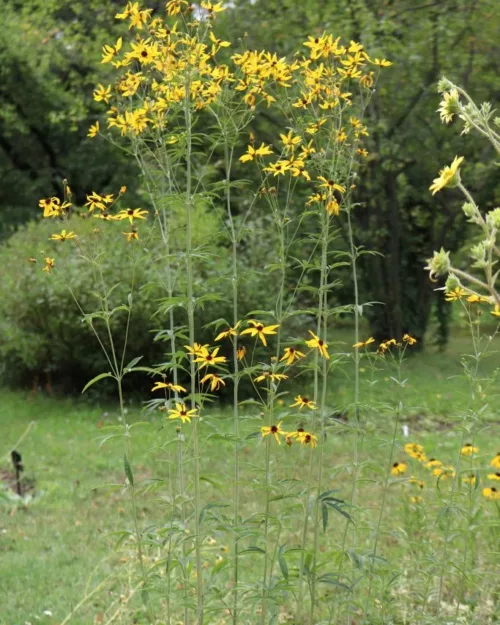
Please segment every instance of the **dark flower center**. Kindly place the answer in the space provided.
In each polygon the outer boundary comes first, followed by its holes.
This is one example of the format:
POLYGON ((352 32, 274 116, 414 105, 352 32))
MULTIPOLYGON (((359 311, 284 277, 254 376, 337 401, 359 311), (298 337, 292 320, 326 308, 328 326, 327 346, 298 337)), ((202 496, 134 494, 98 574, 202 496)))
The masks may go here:
POLYGON ((319 339, 318 344, 321 348, 322 347, 324 343, 321 339, 320 341, 319 339))
POLYGON ((310 401, 309 399, 304 397, 303 399, 302 397, 302 401, 304 404, 308 404, 310 401))
POLYGON ((180 413, 181 416, 187 416, 187 412, 185 410, 181 410, 180 413))
POLYGON ((144 58, 148 56, 148 54, 146 50, 144 50, 141 52, 141 56, 144 58))
POLYGON ((396 461, 393 465, 394 468, 398 467, 399 465, 398 461, 397 463, 396 461))
POLYGON ((127 213, 128 215, 132 215, 134 214, 134 210, 132 209, 128 209, 127 213))
POLYGON ((206 358, 207 361, 211 361, 212 360, 212 356, 211 355, 207 355, 206 358))
POLYGON ((272 425, 274 426, 271 426, 271 431, 273 434, 278 432, 278 427, 276 425, 272 425))
POLYGON ((491 491, 496 493, 497 491, 497 490, 494 486, 493 488, 492 486, 491 491))
POLYGON ((259 323, 256 327, 257 331, 260 332, 262 331, 264 326, 260 324, 259 323))
POLYGON ((311 435, 309 434, 307 434, 304 439, 306 443, 309 443, 311 440, 311 435))
POLYGON ((304 428, 297 428, 297 432, 301 433, 304 432, 304 428))

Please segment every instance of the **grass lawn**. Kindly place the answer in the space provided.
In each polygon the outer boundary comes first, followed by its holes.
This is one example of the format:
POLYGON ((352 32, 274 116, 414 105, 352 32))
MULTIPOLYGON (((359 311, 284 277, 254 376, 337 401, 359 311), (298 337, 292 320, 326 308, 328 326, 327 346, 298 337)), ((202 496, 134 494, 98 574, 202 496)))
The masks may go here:
MULTIPOLYGON (((61 623, 86 593, 119 569, 120 576, 106 584, 78 609, 70 622, 76 625, 106 622, 113 610, 106 612, 111 604, 120 611, 120 597, 134 583, 127 579, 132 550, 113 550, 119 530, 132 528, 130 497, 124 492, 123 438, 110 439, 100 448, 98 439, 118 420, 115 409, 88 405, 76 400, 47 398, 40 394, 32 400, 22 392, 0 391, 0 468, 6 481, 6 472, 10 467, 8 453, 15 444, 23 456, 26 478, 33 481, 33 499, 25 506, 17 505, 13 497, 0 499, 0 625, 50 624, 61 623), (109 484, 122 485, 112 489, 109 484)), ((460 374, 460 354, 469 344, 467 338, 456 336, 445 354, 430 351, 410 358, 404 367, 408 381, 403 422, 409 426, 410 438, 404 438, 402 429, 398 425, 396 459, 402 458, 401 445, 414 440, 425 445, 427 453, 453 461, 463 440, 460 428, 449 424, 467 405, 467 386, 460 374)), ((162 428, 162 416, 158 413, 147 417, 146 424, 133 430, 132 461, 135 480, 148 486, 138 499, 140 527, 166 523, 172 454, 167 444, 173 429, 162 428), (158 489, 149 490, 151 477, 163 480, 158 489)), ((213 408, 207 421, 202 456, 203 502, 219 501, 225 498, 224 481, 231 463, 231 445, 219 441, 231 428, 229 411, 213 408)), ((372 494, 363 503, 364 515, 377 508, 382 479, 375 469, 370 473, 369 463, 381 467, 382 476, 387 473, 390 407, 372 417, 362 444, 362 457, 367 463, 364 475, 372 494)), ((350 473, 345 467, 351 455, 351 435, 345 425, 334 426, 327 450, 326 488, 342 488, 342 479, 350 473)), ((490 406, 485 411, 475 441, 484 453, 484 461, 498 451, 498 422, 499 398, 484 385, 477 391, 490 406)), ((258 439, 250 439, 242 452, 246 473, 242 487, 242 506, 247 517, 255 513, 255 474, 263 455, 258 439)), ((349 404, 352 384, 346 366, 336 377, 330 392, 330 405, 340 409, 349 404)), ((394 399, 388 379, 390 371, 377 372, 372 394, 378 405, 390 404, 394 399)), ((384 557, 401 559, 408 545, 393 536, 382 543, 384 557)), ((249 407, 242 427, 246 434, 258 431, 260 423, 249 407)), ((288 460, 283 454, 286 479, 300 477, 301 463, 288 460)), ((485 373, 492 374, 500 364, 500 357, 495 353, 485 363, 485 373)), ((132 623, 135 609, 140 616, 140 601, 132 602, 132 615, 116 622, 132 623)), ((131 422, 140 419, 140 406, 128 408, 131 422)), ((396 493, 390 497, 401 515, 407 514, 398 503, 400 495, 396 493)), ((361 540, 369 541, 368 522, 364 539, 364 524, 360 530, 361 540)), ((293 514, 287 521, 293 538, 295 531, 293 514)), ((225 545, 216 544, 211 553, 220 560, 219 550, 225 545)), ((295 452, 281 446, 279 454, 295 452)))

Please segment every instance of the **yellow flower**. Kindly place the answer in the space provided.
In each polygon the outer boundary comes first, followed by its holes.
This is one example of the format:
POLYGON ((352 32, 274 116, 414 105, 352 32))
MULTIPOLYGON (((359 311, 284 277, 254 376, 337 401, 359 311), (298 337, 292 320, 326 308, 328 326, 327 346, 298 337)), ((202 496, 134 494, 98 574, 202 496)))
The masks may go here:
POLYGON ((402 341, 404 342, 411 346, 415 345, 417 343, 417 339, 408 334, 404 334, 402 341))
POLYGON ((206 347, 202 346, 200 351, 194 361, 196 363, 200 363, 200 369, 204 367, 218 365, 226 362, 227 361, 226 357, 222 356, 217 356, 220 347, 217 347, 210 353, 206 347))
POLYGON ((188 410, 185 404, 175 402, 176 409, 169 409, 169 419, 181 419, 182 423, 190 422, 192 417, 197 417, 197 409, 188 410))
POLYGON ((421 496, 416 496, 412 495, 411 497, 410 495, 410 502, 414 504, 418 504, 422 503, 423 499, 421 496))
POLYGON ((276 335, 276 330, 279 326, 279 324, 276 325, 266 326, 260 322, 255 320, 249 320, 248 323, 254 327, 248 328, 241 332, 241 335, 249 334, 253 337, 258 337, 265 346, 267 346, 266 335, 276 335))
POLYGON ((222 2, 217 2, 219 3, 214 4, 208 0, 202 0, 201 7, 207 10, 209 19, 213 19, 216 13, 221 12, 227 10, 222 6, 222 2))
POLYGON ((494 487, 487 487, 483 489, 482 493, 485 498, 491 500, 500 500, 500 491, 498 490, 494 487))
POLYGON ((340 206, 337 200, 333 197, 331 197, 331 198, 327 203, 325 207, 326 210, 330 216, 333 215, 338 216, 340 213, 340 206))
POLYGON ((66 208, 70 208, 71 204, 67 202, 61 203, 60 199, 56 197, 52 197, 39 200, 39 207, 44 209, 43 218, 56 217, 62 214, 66 208))
POLYGON ((160 53, 157 44, 150 44, 150 39, 145 40, 140 40, 135 44, 131 42, 132 52, 128 53, 127 57, 137 59, 140 64, 144 65, 153 63, 160 53))
POLYGON ((490 464, 492 467, 500 469, 500 452, 498 453, 497 453, 491 461, 490 464))
POLYGON ((337 184, 337 183, 330 179, 326 179, 325 177, 321 176, 317 177, 322 183, 321 185, 320 183, 320 188, 324 188, 328 189, 331 193, 336 190, 337 191, 341 193, 345 193, 346 189, 341 185, 337 184))
POLYGON ((170 383, 160 382, 156 382, 154 387, 152 389, 153 392, 159 390, 163 389, 167 389, 176 392, 181 392, 186 393, 187 391, 185 388, 180 385, 169 382, 170 383))
POLYGON ((218 52, 220 48, 226 48, 231 46, 231 42, 218 39, 214 34, 212 30, 211 32, 210 30, 209 37, 212 42, 211 55, 214 56, 218 52))
POLYGON ((439 173, 439 177, 433 180, 433 184, 429 188, 432 192, 433 195, 439 191, 446 187, 456 187, 460 181, 460 173, 459 168, 465 157, 456 157, 450 166, 445 166, 439 173))
POLYGON ((244 163, 255 159, 256 157, 269 155, 273 153, 270 145, 266 146, 262 142, 260 147, 256 149, 251 145, 248 145, 246 153, 239 158, 240 161, 244 163))
MULTIPOLYGON (((490 303, 490 299, 487 297, 474 294, 468 296, 466 301, 471 304, 490 303)), ((500 317, 500 312, 499 315, 500 317)))
POLYGON ((239 320, 236 325, 234 327, 230 327, 226 330, 218 334, 216 338, 215 337, 215 341, 218 341, 231 336, 237 336, 237 330, 239 326, 241 323, 239 320))
POLYGON ((375 338, 371 337, 370 338, 363 342, 359 342, 354 344, 353 347, 356 348, 360 348, 365 347, 375 342, 375 338))
POLYGON ((317 437, 313 434, 308 432, 304 432, 303 437, 299 438, 299 442, 304 445, 310 445, 312 449, 313 447, 314 449, 317 445, 318 440, 317 437))
POLYGON ((88 206, 90 213, 97 208, 103 212, 106 208, 106 204, 111 204, 113 201, 113 194, 99 195, 94 190, 91 194, 86 196, 87 200, 84 206, 88 206))
POLYGON ((417 478, 413 476, 411 477, 410 478, 409 483, 414 486, 416 486, 421 490, 423 490, 425 486, 425 483, 417 478))
POLYGON ((99 132, 100 127, 99 122, 100 121, 96 121, 96 123, 90 126, 89 129, 87 136, 87 137, 94 138, 99 132))
POLYGON ((121 36, 117 41, 115 46, 104 45, 102 49, 102 59, 101 63, 107 63, 111 61, 118 54, 122 47, 123 40, 121 36))
POLYGON ((55 263, 55 259, 49 257, 45 257, 44 259, 45 265, 43 268, 43 271, 46 271, 48 274, 54 267, 55 263))
POLYGON ((207 374, 201 379, 201 383, 203 384, 209 381, 211 382, 210 389, 212 391, 219 390, 221 387, 226 385, 226 384, 223 379, 218 376, 214 374, 207 374))
POLYGON ((382 67, 388 67, 392 65, 392 62, 388 61, 389 60, 374 58, 376 59, 372 61, 373 64, 382 67))
POLYGON ((111 96, 111 84, 105 87, 100 83, 93 93, 93 99, 96 101, 104 101, 105 103, 109 103, 111 96))
POLYGON ((265 426, 261 427, 261 434, 263 438, 269 435, 272 435, 278 444, 281 444, 280 437, 285 435, 285 433, 281 427, 282 422, 279 422, 278 425, 265 426))
POLYGON ((442 466, 442 462, 434 458, 432 458, 425 464, 426 468, 431 469, 432 469, 436 467, 440 467, 442 466))
POLYGON ((408 443, 404 445, 404 451, 411 457, 416 458, 421 456, 424 452, 424 447, 416 443, 408 443))
POLYGON ((284 354, 280 361, 281 362, 286 360, 286 365, 290 367, 294 361, 304 357, 306 355, 293 347, 289 347, 284 349, 284 354))
POLYGON ((321 339, 317 336, 310 330, 308 330, 309 333, 313 338, 306 341, 307 346, 314 349, 317 349, 320 353, 325 359, 330 359, 328 352, 328 344, 321 339))
POLYGON ((453 467, 438 466, 433 469, 433 475, 437 477, 450 478, 456 477, 455 476, 455 471, 453 467))
POLYGON ((391 475, 397 476, 402 475, 406 472, 408 466, 404 463, 395 462, 392 466, 391 471, 391 475))
POLYGON ((284 374, 278 374, 272 373, 268 371, 266 371, 254 379, 254 382, 258 383, 263 381, 267 379, 278 382, 281 381, 288 379, 288 376, 284 374))
POLYGON ((500 306, 497 304, 495 307, 494 311, 490 311, 490 314, 496 317, 500 317, 500 306))
POLYGON ((479 449, 478 447, 474 446, 470 443, 466 443, 461 449, 460 453, 465 456, 470 456, 476 453, 478 453, 479 449))
POLYGON ((184 346, 184 347, 190 356, 191 355, 199 356, 206 352, 206 348, 208 347, 208 344, 202 345, 196 342, 195 342, 193 346, 184 346))
POLYGON ((306 397, 301 397, 303 396, 299 395, 298 396, 294 398, 295 403, 291 404, 290 407, 296 407, 298 406, 300 411, 303 407, 307 407, 312 410, 316 410, 317 408, 315 402, 311 400, 306 397))
POLYGON ((145 219, 144 215, 148 215, 148 211, 140 208, 134 209, 125 209, 120 211, 115 217, 119 220, 129 219, 130 223, 132 224, 134 219, 145 219))
POLYGON ((467 475, 463 477, 462 478, 462 482, 467 483, 465 484, 475 485, 476 481, 476 475, 472 473, 471 473, 467 475))
POLYGON ((496 472, 492 474, 488 474, 488 479, 493 480, 495 480, 500 481, 500 472, 496 472))
POLYGON ((67 230, 62 230, 60 234, 55 234, 51 235, 50 240, 54 240, 63 242, 66 240, 75 238, 76 236, 73 231, 69 232, 65 231, 67 230))
POLYGON ((292 130, 290 130, 287 135, 283 134, 279 134, 286 151, 293 152, 295 148, 302 140, 300 136, 294 135, 292 130))
POLYGON ((449 93, 444 93, 444 99, 441 101, 437 112, 439 112, 441 121, 447 124, 452 121, 454 115, 460 113, 460 106, 459 95, 456 89, 452 89, 449 93))
POLYGON ((173 16, 178 15, 182 10, 183 12, 183 7, 188 7, 189 3, 185 0, 169 0, 166 5, 167 13, 169 16, 173 16))
POLYGON ((263 169, 263 171, 271 173, 275 176, 283 175, 291 169, 290 164, 288 160, 279 160, 278 162, 272 163, 267 167, 263 169))
POLYGON ((240 361, 245 357, 246 353, 246 347, 244 346, 242 346, 238 348, 237 353, 237 357, 238 361, 240 361))
POLYGON ((451 291, 447 292, 445 295, 445 300, 450 302, 452 301, 456 301, 461 299, 467 295, 467 293, 464 289, 460 287, 457 287, 451 291))
POLYGON ((128 242, 132 242, 134 240, 139 240, 139 234, 137 230, 135 229, 130 230, 132 231, 126 232, 122 232, 122 234, 126 236, 128 242))

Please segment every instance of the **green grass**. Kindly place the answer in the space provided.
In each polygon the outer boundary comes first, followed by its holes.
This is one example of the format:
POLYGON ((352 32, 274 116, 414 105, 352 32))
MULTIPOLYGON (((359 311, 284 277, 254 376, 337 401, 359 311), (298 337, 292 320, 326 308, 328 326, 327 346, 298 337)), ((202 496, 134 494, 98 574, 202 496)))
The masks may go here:
MULTIPOLYGON (((26 477, 34 481, 34 497, 26 506, 14 505, 13 501, 0 501, 0 625, 22 625, 26 623, 60 623, 85 594, 108 576, 120 571, 119 579, 109 583, 103 592, 97 593, 77 611, 71 622, 77 625, 92 623, 129 587, 127 568, 133 560, 131 548, 115 552, 116 532, 132 528, 130 497, 124 493, 123 442, 121 438, 111 439, 100 448, 98 439, 107 431, 105 426, 117 424, 116 412, 111 408, 91 407, 82 402, 38 396, 32 401, 23 393, 1 391, 0 453, 5 455, 33 423, 18 448, 23 455, 26 477), (105 487, 110 484, 121 484, 118 488, 105 487)), ((468 401, 463 379, 456 377, 460 372, 459 354, 468 344, 465 338, 457 337, 445 354, 430 351, 410 358, 405 366, 405 375, 409 380, 406 403, 408 411, 403 422, 410 426, 410 439, 423 443, 429 455, 455 459, 462 435, 458 428, 446 424, 446 417, 455 417, 468 401)), ((158 490, 141 494, 139 501, 139 520, 141 527, 166 523, 168 507, 163 500, 169 489, 169 455, 160 445, 171 438, 171 430, 162 427, 161 414, 148 417, 147 424, 134 430, 132 445, 132 462, 136 481, 147 482, 151 477, 163 480, 158 490)), ((203 446, 204 502, 228 498, 224 490, 224 477, 230 469, 230 446, 214 439, 207 439, 203 446)), ((328 448, 326 486, 342 485, 342 464, 350 460, 349 434, 341 426, 333 431, 328 448)), ((387 411, 382 410, 369 429, 363 445, 365 457, 382 467, 387 467, 387 411)), ((491 405, 485 412, 484 428, 475 438, 486 458, 496 451, 488 416, 500 407, 498 397, 491 395, 483 400, 491 405)), ((339 371, 330 398, 332 407, 341 408, 349 403, 351 385, 348 375, 339 371)), ((225 432, 230 428, 227 411, 213 409, 204 433, 225 432)), ((374 390, 375 399, 386 402, 393 400, 387 372, 379 372, 374 390)), ((261 462, 263 452, 256 439, 250 439, 243 460, 250 467, 261 462)), ((255 489, 249 477, 243 488, 243 506, 247 515, 255 512, 255 489)), ((399 559, 404 555, 404 544, 394 540, 383 543, 384 556, 399 559)), ((300 477, 300 467, 285 461, 287 477, 300 477)), ((500 363, 499 355, 493 355, 486 363, 485 372, 491 373, 500 363)), ((376 507, 380 491, 375 488, 364 508, 376 507)), ((246 433, 258 431, 258 421, 250 419, 243 424, 246 433)), ((130 407, 130 420, 140 419, 140 408, 130 407)), ((8 457, 0 458, 0 469, 9 469, 8 457)), ((407 442, 398 428, 398 445, 407 442)), ((292 453, 283 446, 278 453, 292 453)), ((139 601, 132 610, 141 611, 139 601)))

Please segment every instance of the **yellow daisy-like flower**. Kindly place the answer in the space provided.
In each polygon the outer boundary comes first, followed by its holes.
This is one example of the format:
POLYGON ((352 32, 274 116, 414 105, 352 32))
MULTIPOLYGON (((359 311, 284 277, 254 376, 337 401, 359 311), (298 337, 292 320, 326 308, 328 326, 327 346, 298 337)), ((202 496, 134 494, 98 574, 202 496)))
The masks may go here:
POLYGON ((284 354, 280 361, 280 362, 285 361, 287 366, 292 365, 294 361, 299 359, 305 357, 305 354, 293 347, 288 347, 284 349, 284 354))
POLYGON ((48 273, 54 268, 55 264, 55 260, 54 258, 46 257, 44 258, 45 266, 43 267, 43 271, 45 271, 48 273))
POLYGON ((85 204, 89 209, 90 213, 97 208, 102 211, 106 211, 106 205, 113 203, 113 194, 100 195, 94 191, 91 194, 86 196, 87 200, 85 204))
POLYGON ((170 383, 162 382, 156 382, 153 388, 152 387, 152 392, 157 391, 162 389, 166 389, 170 390, 174 392, 181 392, 186 393, 187 391, 185 388, 180 385, 169 382, 170 383))
POLYGON ((470 443, 466 443, 461 449, 461 454, 465 456, 470 456, 476 453, 478 453, 479 449, 479 448, 470 443))
POLYGON ((303 396, 299 395, 298 396, 294 398, 295 403, 291 404, 290 407, 299 407, 299 411, 300 410, 305 407, 306 407, 312 410, 316 410, 317 408, 316 403, 306 397, 301 397, 303 396))
POLYGON ((303 436, 299 439, 299 442, 304 445, 310 445, 312 449, 313 448, 317 447, 318 441, 317 437, 313 434, 308 432, 304 432, 303 436))
POLYGON ((497 453, 491 461, 490 464, 492 467, 500 469, 500 452, 498 453, 497 453))
POLYGON ((498 490, 494 487, 487 487, 483 489, 482 493, 485 498, 489 500, 500 500, 500 491, 498 490))
POLYGON ((412 346, 416 344, 417 343, 417 339, 406 333, 404 335, 402 340, 410 346, 412 346))
POLYGON ((230 327, 226 330, 218 334, 216 338, 215 337, 215 341, 217 341, 233 336, 237 336, 237 330, 241 323, 239 320, 236 325, 234 327, 230 327))
POLYGON ((128 242, 130 242, 134 240, 139 240, 139 234, 137 230, 135 229, 130 230, 132 231, 126 232, 122 232, 122 234, 126 236, 128 242))
POLYGON ((446 187, 456 187, 460 182, 460 171, 459 169, 464 157, 456 157, 450 166, 445 166, 439 173, 439 177, 433 180, 433 184, 429 188, 433 195, 439 191, 446 187))
POLYGON ((74 232, 67 232, 66 230, 62 230, 60 234, 52 234, 50 238, 50 240, 60 241, 63 242, 69 239, 73 239, 77 237, 76 236, 74 232))
POLYGON ((286 434, 281 427, 282 423, 283 422, 279 422, 278 425, 265 426, 261 427, 261 434, 264 439, 267 436, 272 435, 278 444, 281 444, 280 436, 285 436, 286 434))
POLYGON ((99 133, 100 127, 99 121, 96 121, 96 123, 90 126, 89 129, 87 136, 88 137, 93 138, 99 133))
POLYGON ((109 103, 111 96, 111 84, 105 87, 100 83, 93 93, 93 98, 95 102, 104 101, 105 103, 109 103))
POLYGON ((120 211, 116 216, 117 219, 120 220, 128 219, 132 225, 134 219, 145 219, 144 215, 148 215, 148 211, 140 208, 134 209, 125 209, 120 211))
POLYGON ((492 474, 488 474, 488 479, 493 480, 500 481, 500 472, 496 472, 492 474))
POLYGON ((392 62, 389 61, 385 59, 380 59, 376 58, 372 61, 371 62, 375 65, 376 65, 380 67, 388 67, 392 65, 392 62))
POLYGON ((407 467, 406 463, 401 462, 395 462, 392 466, 390 473, 395 476, 404 475, 407 469, 407 467))
POLYGON ((191 421, 191 418, 197 417, 197 409, 188 410, 184 403, 175 403, 175 409, 169 409, 169 419, 181 419, 182 423, 189 422, 191 421))
POLYGON ((337 200, 333 197, 331 197, 327 203, 325 207, 325 208, 327 212, 331 217, 333 215, 338 216, 340 213, 340 206, 337 200))
POLYGON ((292 130, 290 130, 287 135, 283 134, 279 134, 286 151, 293 152, 295 148, 302 140, 300 136, 294 134, 292 130))
POLYGON ((210 353, 206 347, 201 347, 201 351, 195 356, 197 356, 194 360, 195 363, 199 363, 200 369, 205 367, 219 365, 227 362, 226 356, 219 356, 217 355, 221 347, 217 347, 210 353))
POLYGON ((246 354, 246 347, 244 346, 242 346, 238 348, 237 353, 237 357, 238 361, 242 361, 246 354))
POLYGON ((445 293, 445 300, 450 302, 459 300, 466 296, 468 294, 467 293, 464 289, 460 287, 456 287, 456 288, 449 292, 445 293))
POLYGON ((218 390, 222 387, 226 385, 225 381, 220 377, 214 374, 207 374, 201 379, 201 383, 203 384, 210 381, 210 390, 213 391, 218 390))
POLYGON ((363 342, 358 342, 353 345, 354 348, 362 348, 367 346, 375 342, 375 340, 372 336, 365 341, 363 342))
POLYGON ((462 477, 462 482, 466 484, 475 485, 476 481, 476 475, 472 473, 471 473, 462 477))
POLYGON ((490 311, 490 314, 496 317, 500 317, 500 307, 499 305, 495 305, 495 307, 493 311, 490 311))
POLYGON ((429 459, 425 466, 429 469, 433 469, 437 467, 441 467, 442 466, 442 462, 434 458, 430 458, 432 459, 429 459))
MULTIPOLYGON (((490 299, 487 297, 474 294, 473 294, 469 296, 468 296, 466 300, 469 303, 473 304, 490 303, 490 299)), ((499 315, 500 317, 500 312, 499 315)))
POLYGON ((249 320, 248 323, 253 327, 245 329, 240 334, 241 336, 249 334, 253 337, 258 337, 265 346, 267 345, 266 335, 276 335, 276 330, 279 326, 279 324, 276 325, 266 326, 259 321, 253 320, 249 320))
POLYGON ((328 353, 328 344, 317 336, 310 330, 308 330, 309 333, 313 338, 306 341, 307 346, 314 349, 317 349, 324 358, 328 360, 330 357, 328 353))
POLYGON ((274 154, 270 145, 266 146, 262 142, 260 147, 256 149, 251 145, 248 145, 246 153, 239 158, 240 161, 244 163, 255 159, 256 157, 269 155, 274 154))
POLYGON ((272 381, 279 382, 288 379, 288 376, 284 374, 280 374, 272 373, 268 371, 266 371, 254 379, 254 382, 258 383, 263 381, 267 379, 269 379, 272 381))
POLYGON ((102 59, 101 63, 106 63, 111 62, 114 57, 118 54, 122 47, 123 41, 121 36, 117 41, 115 46, 104 45, 102 49, 102 59))
POLYGON ((404 451, 411 457, 416 458, 421 456, 424 452, 424 447, 416 443, 408 443, 404 445, 404 451))
POLYGON ((273 174, 274 176, 283 175, 291 169, 290 164, 288 160, 280 160, 271 164, 267 167, 262 170, 273 174))
POLYGON ((417 478, 413 476, 411 476, 409 482, 410 484, 417 487, 421 490, 423 490, 425 486, 425 483, 417 478))
POLYGON ((184 346, 189 355, 199 356, 206 352, 206 348, 208 347, 208 344, 202 345, 196 342, 195 342, 193 346, 184 346))
POLYGON ((442 466, 438 466, 433 469, 433 475, 437 477, 448 478, 454 478, 456 474, 456 473, 453 467, 449 466, 448 467, 442 466))
POLYGON ((318 186, 328 189, 332 194, 335 190, 341 193, 345 193, 346 190, 344 186, 341 185, 330 179, 327 179, 320 175, 317 179, 323 183, 318 186))

